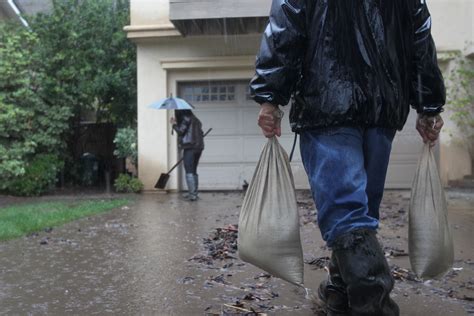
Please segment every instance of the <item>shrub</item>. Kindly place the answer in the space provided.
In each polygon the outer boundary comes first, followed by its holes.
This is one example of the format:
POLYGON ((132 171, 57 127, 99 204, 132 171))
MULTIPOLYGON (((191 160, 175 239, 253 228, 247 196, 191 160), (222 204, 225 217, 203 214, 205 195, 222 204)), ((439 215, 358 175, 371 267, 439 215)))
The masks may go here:
POLYGON ((122 128, 117 131, 114 141, 116 148, 114 151, 114 155, 115 155, 119 158, 130 158, 136 167, 138 154, 137 145, 137 133, 135 129, 131 128, 122 128))
POLYGON ((12 24, 0 22, 0 175, 0 190, 5 191, 12 181, 25 175, 27 166, 32 163, 31 159, 41 153, 46 153, 59 155, 63 153, 65 148, 62 136, 68 128, 68 121, 72 114, 71 107, 64 107, 55 100, 50 99, 44 84, 47 77, 44 58, 37 52, 41 43, 35 33, 19 24, 12 24))
POLYGON ((138 193, 143 190, 143 185, 141 181, 137 178, 131 176, 127 174, 120 174, 118 178, 115 181, 114 186, 117 192, 128 193, 138 193))
POLYGON ((36 156, 35 156, 31 162, 27 164, 24 174, 15 178, 7 183, 6 188, 7 192, 13 195, 24 196, 36 196, 48 192, 56 183, 58 171, 62 168, 62 164, 57 156, 49 154, 41 154, 36 156))
POLYGON ((466 59, 459 53, 453 55, 454 59, 454 66, 450 74, 450 80, 448 83, 448 97, 449 107, 452 111, 451 118, 459 131, 456 141, 460 141, 470 150, 471 158, 474 159, 474 63, 472 60, 466 59))

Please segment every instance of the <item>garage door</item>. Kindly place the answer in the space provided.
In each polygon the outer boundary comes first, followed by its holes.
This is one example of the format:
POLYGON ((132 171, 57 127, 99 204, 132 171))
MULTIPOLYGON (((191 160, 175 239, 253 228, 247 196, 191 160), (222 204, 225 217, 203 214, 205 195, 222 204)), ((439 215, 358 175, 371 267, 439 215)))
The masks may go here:
MULTIPOLYGON (((248 96, 248 81, 243 82, 233 81, 220 82, 180 83, 179 88, 180 96, 189 101, 196 107, 195 114, 202 122, 204 131, 212 127, 213 131, 205 138, 205 148, 199 165, 200 187, 204 190, 232 190, 241 189, 244 181, 250 182, 261 151, 266 141, 256 123, 259 107, 248 96)), ((295 178, 295 183, 298 188, 308 188, 307 179, 303 169, 298 149, 297 148, 292 166, 295 178)), ((293 135, 290 130, 288 120, 289 107, 285 112, 283 128, 283 135, 280 139, 281 143, 288 152, 291 150, 293 135)))
POLYGON ((386 183, 386 188, 391 188, 396 189, 403 188, 407 189, 411 187, 417 165, 423 146, 421 138, 416 130, 416 111, 412 110, 402 132, 398 132, 394 140, 392 150, 386 183))
MULTIPOLYGON (((205 147, 198 170, 200 177, 200 188, 204 190, 236 190, 241 189, 244 181, 250 182, 262 148, 266 141, 256 123, 259 108, 249 96, 248 91, 248 81, 226 81, 212 82, 205 82, 184 82, 179 84, 179 93, 181 97, 189 101, 196 107, 195 114, 202 122, 204 131, 212 127, 213 131, 205 138, 205 147)), ((389 173, 388 186, 394 188, 409 187, 416 163, 419 150, 419 141, 412 127, 396 138, 389 173)), ((296 188, 308 188, 308 184, 297 146, 292 164, 296 188)), ((285 114, 280 142, 289 153, 294 137, 289 127, 289 107, 284 107, 285 114)))

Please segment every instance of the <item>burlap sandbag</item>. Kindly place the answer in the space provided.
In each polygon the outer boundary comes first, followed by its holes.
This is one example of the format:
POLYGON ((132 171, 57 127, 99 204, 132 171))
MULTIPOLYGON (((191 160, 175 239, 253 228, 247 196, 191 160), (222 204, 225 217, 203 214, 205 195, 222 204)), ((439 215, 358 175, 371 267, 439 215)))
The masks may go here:
POLYGON ((423 151, 415 176, 413 184, 410 204, 409 221, 409 253, 412 270, 420 277, 425 278, 432 278, 440 276, 446 272, 452 265, 454 259, 454 255, 452 235, 449 227, 447 215, 447 205, 444 191, 439 176, 435 159, 432 151, 429 145, 425 145, 423 151))
POLYGON ((247 191, 242 207, 239 220, 238 251, 241 259, 258 267, 277 277, 298 285, 303 285, 303 255, 300 237, 299 220, 293 178, 287 154, 281 146, 276 138, 269 139, 262 152, 254 174, 247 191))

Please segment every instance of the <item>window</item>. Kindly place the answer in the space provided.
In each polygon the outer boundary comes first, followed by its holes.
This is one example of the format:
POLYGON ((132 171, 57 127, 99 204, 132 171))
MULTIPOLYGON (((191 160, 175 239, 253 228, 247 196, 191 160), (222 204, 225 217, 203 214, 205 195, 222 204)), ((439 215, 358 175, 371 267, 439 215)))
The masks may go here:
POLYGON ((207 83, 189 84, 183 85, 180 91, 182 98, 191 103, 196 102, 224 102, 233 101, 236 99, 235 94, 236 89, 234 84, 230 83, 206 82, 207 83))

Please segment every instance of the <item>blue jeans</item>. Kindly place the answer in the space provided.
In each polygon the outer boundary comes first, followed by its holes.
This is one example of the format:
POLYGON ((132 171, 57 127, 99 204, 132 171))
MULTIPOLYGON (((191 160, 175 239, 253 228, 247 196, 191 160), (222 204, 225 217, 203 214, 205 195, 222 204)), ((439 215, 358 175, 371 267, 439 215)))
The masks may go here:
POLYGON ((362 228, 375 230, 378 228, 379 208, 383 194, 385 181, 390 155, 392 143, 396 130, 380 128, 370 128, 335 127, 302 132, 300 139, 300 146, 303 163, 307 174, 318 213, 318 224, 323 238, 329 247, 337 237, 347 232, 362 228))
POLYGON ((197 168, 202 152, 203 151, 199 149, 185 148, 183 151, 183 156, 185 172, 187 174, 192 174, 196 175, 197 173, 197 168))

